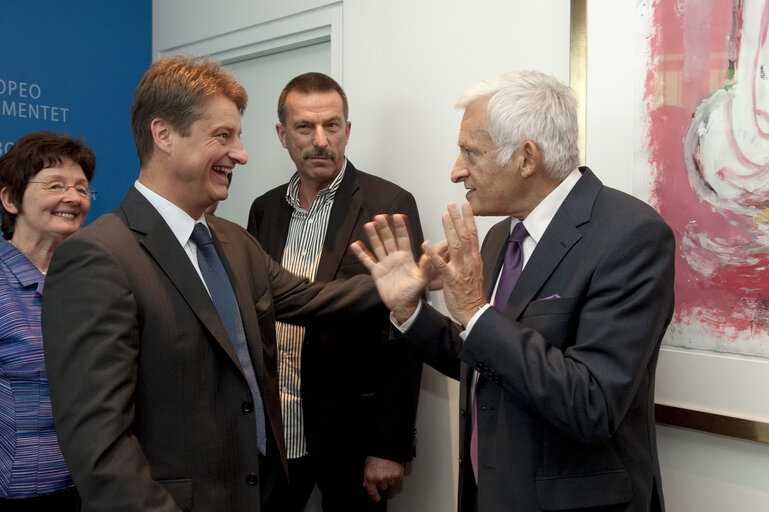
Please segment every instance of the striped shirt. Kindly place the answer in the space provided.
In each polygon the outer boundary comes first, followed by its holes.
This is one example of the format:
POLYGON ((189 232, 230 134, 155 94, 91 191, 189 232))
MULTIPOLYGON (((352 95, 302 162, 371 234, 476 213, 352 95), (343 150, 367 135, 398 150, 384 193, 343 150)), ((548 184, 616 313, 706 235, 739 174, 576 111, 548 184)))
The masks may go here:
POLYGON ((45 277, 25 256, 6 240, 0 237, 0 498, 22 498, 59 492, 74 487, 59 448, 53 422, 47 374, 45 369, 40 319, 41 297, 45 277))
MULTIPOLYGON (((308 211, 301 207, 299 200, 299 187, 300 181, 298 172, 293 175, 287 188, 286 200, 293 209, 281 263, 283 267, 295 274, 314 281, 320 261, 323 243, 327 231, 329 218, 335 195, 343 178, 347 163, 346 159, 342 170, 329 186, 318 193, 313 200, 308 211)), ((287 457, 291 459, 301 457, 307 453, 302 406, 300 391, 301 380, 300 365, 302 344, 304 339, 305 327, 276 322, 276 329, 279 351, 279 382, 287 457)))

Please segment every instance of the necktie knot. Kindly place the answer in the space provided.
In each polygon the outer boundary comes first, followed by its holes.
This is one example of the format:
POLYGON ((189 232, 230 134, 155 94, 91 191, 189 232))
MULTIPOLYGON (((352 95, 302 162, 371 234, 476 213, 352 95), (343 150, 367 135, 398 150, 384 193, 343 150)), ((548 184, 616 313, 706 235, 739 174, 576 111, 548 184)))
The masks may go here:
POLYGON ((197 246, 205 245, 213 243, 211 236, 206 226, 202 223, 199 222, 195 224, 192 234, 191 234, 190 238, 197 246))
POLYGON ((521 243, 528 234, 523 222, 518 222, 514 227, 508 239, 511 242, 521 243))

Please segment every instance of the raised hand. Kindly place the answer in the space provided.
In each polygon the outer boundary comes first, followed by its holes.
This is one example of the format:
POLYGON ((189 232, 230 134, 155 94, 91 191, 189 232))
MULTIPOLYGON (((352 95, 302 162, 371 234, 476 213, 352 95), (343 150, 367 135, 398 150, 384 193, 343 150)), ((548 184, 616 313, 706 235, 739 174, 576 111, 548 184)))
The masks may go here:
POLYGON ((430 280, 430 258, 423 254, 417 264, 414 260, 405 217, 399 213, 391 216, 392 228, 388 220, 388 216, 378 215, 365 226, 372 252, 368 252, 361 240, 351 244, 351 248, 372 275, 383 303, 389 308, 398 322, 402 323, 414 313, 427 285, 430 280))
POLYGON ((470 203, 464 202, 460 213, 455 203, 449 203, 447 212, 443 214, 442 218, 448 251, 448 257, 440 245, 425 249, 434 268, 441 276, 443 283, 444 298, 447 308, 454 319, 465 326, 476 312, 488 302, 483 291, 483 265, 479 249, 478 236, 470 203))

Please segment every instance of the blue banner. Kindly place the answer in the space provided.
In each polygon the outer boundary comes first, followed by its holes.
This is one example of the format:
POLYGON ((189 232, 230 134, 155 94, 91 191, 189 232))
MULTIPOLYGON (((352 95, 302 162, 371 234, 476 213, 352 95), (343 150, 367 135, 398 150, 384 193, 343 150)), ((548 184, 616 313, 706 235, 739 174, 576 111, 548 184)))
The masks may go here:
POLYGON ((151 61, 151 0, 133 0, 129 2, 97 2, 82 0, 59 1, 12 0, 3 2, 0 8, 0 154, 4 154, 18 138, 32 131, 47 130, 83 139, 96 152, 96 170, 92 187, 98 191, 97 199, 92 202, 89 221, 115 208, 138 175, 139 167, 132 136, 129 117, 133 91, 151 61))

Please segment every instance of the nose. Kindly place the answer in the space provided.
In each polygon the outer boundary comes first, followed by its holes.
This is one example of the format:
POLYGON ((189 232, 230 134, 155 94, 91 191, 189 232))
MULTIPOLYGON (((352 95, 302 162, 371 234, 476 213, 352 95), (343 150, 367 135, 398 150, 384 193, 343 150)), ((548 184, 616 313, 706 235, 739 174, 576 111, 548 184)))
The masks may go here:
POLYGON ((246 150, 240 138, 237 138, 235 142, 235 146, 230 153, 230 157, 238 163, 238 164, 243 165, 247 163, 248 159, 246 150))
POLYGON ((323 126, 318 125, 315 129, 312 142, 313 142, 313 146, 318 147, 326 147, 328 144, 328 142, 323 126))
POLYGON ((65 191, 63 197, 64 201, 72 203, 79 203, 82 201, 86 202, 90 202, 90 198, 86 196, 85 197, 81 195, 76 191, 75 186, 68 186, 65 191))
POLYGON ((450 178, 453 183, 457 183, 463 181, 469 174, 465 161, 461 154, 457 158, 453 167, 451 171, 450 178))

